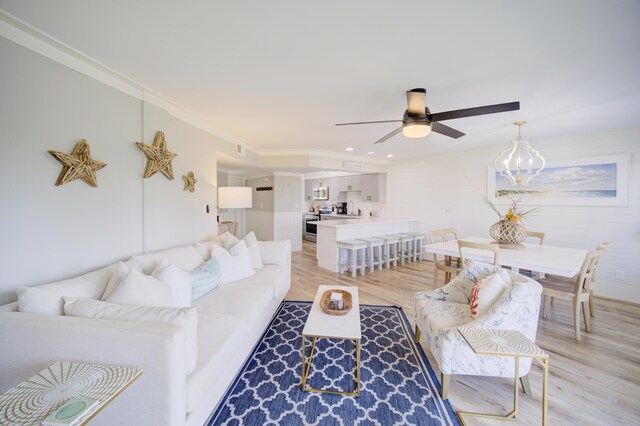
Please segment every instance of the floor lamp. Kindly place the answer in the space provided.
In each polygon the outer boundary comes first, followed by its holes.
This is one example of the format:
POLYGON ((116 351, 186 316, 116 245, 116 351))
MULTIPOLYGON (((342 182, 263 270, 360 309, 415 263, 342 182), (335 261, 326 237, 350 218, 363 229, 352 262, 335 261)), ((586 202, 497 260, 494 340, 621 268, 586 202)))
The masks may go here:
POLYGON ((218 187, 218 207, 221 209, 234 209, 234 235, 237 236, 237 209, 252 208, 252 187, 218 187))

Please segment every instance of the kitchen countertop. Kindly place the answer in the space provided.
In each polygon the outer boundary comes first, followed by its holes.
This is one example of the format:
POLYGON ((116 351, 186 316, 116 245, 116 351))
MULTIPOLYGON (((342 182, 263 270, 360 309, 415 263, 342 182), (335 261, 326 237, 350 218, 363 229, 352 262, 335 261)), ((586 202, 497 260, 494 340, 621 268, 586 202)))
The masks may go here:
POLYGON ((357 219, 363 218, 363 216, 355 215, 347 214, 349 215, 337 214, 320 214, 321 217, 337 218, 335 220, 357 219))
POLYGON ((409 222, 413 220, 409 219, 392 219, 380 217, 365 217, 359 216, 353 219, 333 220, 318 221, 308 222, 309 223, 314 223, 318 226, 332 227, 345 226, 353 226, 369 224, 376 223, 388 223, 409 222))

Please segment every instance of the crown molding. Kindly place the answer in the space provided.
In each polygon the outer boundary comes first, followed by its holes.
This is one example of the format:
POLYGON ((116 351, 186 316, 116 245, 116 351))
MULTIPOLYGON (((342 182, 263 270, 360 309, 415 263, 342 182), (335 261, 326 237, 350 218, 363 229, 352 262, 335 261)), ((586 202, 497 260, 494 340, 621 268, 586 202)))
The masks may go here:
POLYGON ((0 36, 36 53, 87 76, 121 92, 166 111, 172 116, 231 144, 240 144, 247 150, 259 155, 260 151, 247 143, 223 132, 211 126, 183 107, 179 105, 110 67, 98 61, 44 32, 12 15, 0 8, 0 36))

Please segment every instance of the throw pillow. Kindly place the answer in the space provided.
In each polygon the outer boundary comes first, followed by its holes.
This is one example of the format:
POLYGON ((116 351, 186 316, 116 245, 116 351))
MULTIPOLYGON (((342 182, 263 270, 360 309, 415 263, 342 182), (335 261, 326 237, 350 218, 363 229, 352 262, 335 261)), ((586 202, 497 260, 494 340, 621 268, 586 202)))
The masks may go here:
POLYGON ((94 298, 97 299, 104 291, 114 268, 114 264, 113 265, 72 278, 31 287, 19 287, 17 291, 18 301, 18 308, 20 312, 24 312, 53 315, 63 315, 63 296, 94 298))
POLYGON ((256 272, 255 271, 252 266, 249 251, 244 241, 240 241, 232 247, 230 251, 215 247, 213 249, 213 255, 217 260, 220 265, 222 275, 221 282, 224 283, 229 283, 237 281, 252 275, 256 272))
POLYGON ((231 249, 231 248, 237 244, 240 240, 237 238, 232 234, 228 232, 224 234, 223 247, 227 250, 231 249))
POLYGON ((222 276, 220 266, 216 258, 214 257, 204 265, 196 270, 188 272, 192 281, 190 300, 193 302, 213 290, 220 284, 222 276))
POLYGON ((251 263, 253 268, 256 269, 262 268, 264 266, 261 259, 260 247, 257 238, 252 230, 251 232, 246 235, 243 239, 247 246, 250 254, 251 263))
POLYGON ((191 302, 192 280, 190 274, 171 264, 164 258, 163 260, 154 270, 151 275, 159 280, 169 286, 175 307, 187 307, 191 306, 191 302))
POLYGON ((223 243, 217 238, 203 242, 195 243, 194 247, 202 257, 205 262, 211 258, 213 244, 214 245, 222 246, 223 243))
POLYGON ((118 262, 115 267, 112 275, 103 294, 100 299, 104 301, 109 297, 121 282, 127 274, 131 268, 141 269, 135 262, 127 262, 127 264, 122 262, 118 262))
POLYGON ((173 307, 173 300, 170 288, 165 284, 154 277, 146 275, 132 267, 117 287, 105 301, 109 302, 127 305, 173 307))
POLYGON ((481 315, 490 309, 495 304, 509 284, 510 280, 507 272, 503 270, 501 271, 490 275, 477 281, 472 287, 470 295, 470 300, 469 304, 472 317, 476 318, 477 316, 481 315))
POLYGON ((110 319, 139 322, 166 324, 185 328, 186 334, 185 366, 187 375, 195 369, 197 360, 197 330, 198 320, 196 308, 182 308, 150 307, 123 305, 90 299, 84 298, 74 298, 64 297, 64 314, 68 316, 88 318, 110 319))
POLYGON ((184 270, 192 270, 198 267, 203 263, 203 258, 192 244, 184 246, 154 252, 141 255, 133 256, 131 259, 140 266, 141 270, 146 274, 150 274, 161 262, 164 259, 168 259, 171 263, 184 270))

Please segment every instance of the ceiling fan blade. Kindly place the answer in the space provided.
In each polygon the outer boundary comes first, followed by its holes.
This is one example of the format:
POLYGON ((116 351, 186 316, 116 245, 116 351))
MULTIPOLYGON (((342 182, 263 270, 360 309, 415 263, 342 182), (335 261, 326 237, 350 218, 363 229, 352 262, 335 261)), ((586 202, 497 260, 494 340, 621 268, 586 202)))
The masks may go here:
POLYGON ((377 141, 374 143, 376 144, 384 142, 390 138, 394 136, 402 131, 402 126, 399 127, 377 141))
POLYGON ((417 88, 406 92, 407 97, 408 113, 414 115, 425 115, 425 104, 426 90, 421 88, 417 88))
POLYGON ((452 138, 457 139, 465 135, 464 133, 438 122, 433 122, 431 125, 433 132, 436 132, 452 138))
POLYGON ((435 122, 453 119, 462 118, 480 115, 490 114, 511 111, 521 109, 518 101, 514 102, 499 104, 463 109, 443 112, 431 114, 430 118, 432 122, 435 122))
POLYGON ((335 126, 357 125, 364 124, 386 123, 397 122, 402 122, 402 120, 386 120, 382 121, 375 121, 359 122, 343 123, 335 124, 335 126))

